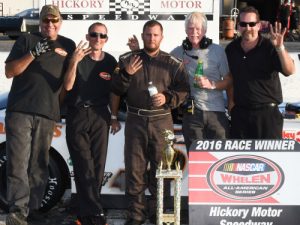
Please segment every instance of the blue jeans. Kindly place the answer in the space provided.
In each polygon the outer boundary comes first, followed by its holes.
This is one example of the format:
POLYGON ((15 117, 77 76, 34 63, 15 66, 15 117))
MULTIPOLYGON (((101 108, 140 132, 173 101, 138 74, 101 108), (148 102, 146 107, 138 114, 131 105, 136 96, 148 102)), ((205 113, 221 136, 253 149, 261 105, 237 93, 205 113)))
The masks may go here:
POLYGON ((196 109, 193 115, 191 114, 185 113, 183 119, 183 133, 186 146, 188 151, 194 140, 201 139, 224 139, 228 138, 229 130, 229 123, 227 118, 225 112, 209 111, 204 111, 196 109))
POLYGON ((28 215, 30 209, 37 209, 40 207, 41 203, 47 183, 48 175, 49 151, 53 134, 55 123, 54 121, 37 115, 14 112, 7 112, 5 120, 6 126, 6 143, 7 165, 7 199, 10 212, 21 212, 24 216, 28 215))

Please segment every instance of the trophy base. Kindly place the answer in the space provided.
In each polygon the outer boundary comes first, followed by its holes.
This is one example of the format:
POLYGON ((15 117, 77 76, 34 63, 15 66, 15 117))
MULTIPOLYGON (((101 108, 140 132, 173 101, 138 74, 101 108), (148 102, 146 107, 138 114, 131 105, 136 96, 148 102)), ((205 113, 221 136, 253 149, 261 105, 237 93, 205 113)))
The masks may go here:
POLYGON ((175 221, 174 214, 162 214, 161 222, 166 223, 174 223, 175 221))
POLYGON ((182 171, 180 170, 169 170, 157 169, 156 174, 156 178, 166 178, 177 179, 182 178, 182 171))
POLYGON ((175 225, 180 225, 180 218, 181 192, 181 187, 182 171, 180 170, 164 170, 160 168, 156 170, 156 177, 158 180, 157 186, 158 190, 157 195, 157 225, 163 225, 163 223, 169 224, 173 223, 175 225), (163 196, 164 188, 163 183, 164 179, 174 179, 175 183, 174 190, 174 213, 168 214, 164 214, 163 211, 163 196))

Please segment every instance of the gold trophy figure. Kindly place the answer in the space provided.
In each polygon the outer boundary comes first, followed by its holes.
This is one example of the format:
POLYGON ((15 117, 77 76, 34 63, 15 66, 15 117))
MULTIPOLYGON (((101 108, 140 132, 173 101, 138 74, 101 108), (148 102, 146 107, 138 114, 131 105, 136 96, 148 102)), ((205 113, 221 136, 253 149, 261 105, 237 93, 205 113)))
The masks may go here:
POLYGON ((175 158, 176 152, 173 148, 173 143, 175 139, 175 136, 173 132, 169 130, 164 130, 163 132, 164 138, 166 142, 166 146, 163 150, 162 160, 159 167, 156 172, 156 177, 158 180, 157 187, 158 185, 157 196, 157 225, 163 225, 163 223, 169 224, 174 223, 174 225, 180 225, 180 216, 181 194, 181 187, 182 171, 180 170, 180 166, 179 162, 174 162, 174 158, 175 158), (169 179, 174 179, 175 183, 174 190, 174 214, 163 214, 163 194, 164 190, 163 181, 168 178, 169 179), (173 163, 175 163, 176 170, 172 170, 171 167, 173 163), (167 169, 162 169, 165 168, 167 169))
POLYGON ((163 158, 162 163, 167 166, 167 170, 170 171, 171 171, 171 166, 173 162, 175 155, 175 151, 172 146, 173 146, 173 141, 175 140, 175 136, 173 132, 169 130, 164 130, 163 133, 165 140, 167 144, 163 152, 163 158))

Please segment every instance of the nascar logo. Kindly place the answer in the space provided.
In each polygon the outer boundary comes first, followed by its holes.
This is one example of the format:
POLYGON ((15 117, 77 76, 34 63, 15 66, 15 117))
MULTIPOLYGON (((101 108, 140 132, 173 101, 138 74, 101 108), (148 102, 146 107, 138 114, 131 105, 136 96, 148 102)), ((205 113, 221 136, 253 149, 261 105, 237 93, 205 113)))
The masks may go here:
POLYGON ((232 172, 237 171, 265 171, 266 165, 265 163, 228 163, 224 164, 224 171, 232 172))
POLYGON ((212 190, 225 197, 236 200, 255 200, 265 198, 273 194, 279 190, 283 183, 284 179, 284 175, 282 169, 274 162, 263 157, 251 155, 236 155, 221 160, 212 165, 212 166, 208 171, 207 181, 212 190))

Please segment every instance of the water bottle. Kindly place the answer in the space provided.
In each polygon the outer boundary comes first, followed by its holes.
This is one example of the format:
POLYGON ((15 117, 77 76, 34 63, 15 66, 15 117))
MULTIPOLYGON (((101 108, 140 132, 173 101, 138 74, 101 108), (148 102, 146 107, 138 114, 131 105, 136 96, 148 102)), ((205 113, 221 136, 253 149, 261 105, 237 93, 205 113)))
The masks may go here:
POLYGON ((200 88, 197 82, 197 78, 199 78, 199 77, 203 76, 203 64, 202 60, 198 60, 197 66, 195 71, 194 78, 194 82, 193 84, 194 88, 200 88))
POLYGON ((151 97, 156 94, 158 93, 158 92, 157 88, 153 85, 152 81, 150 81, 148 87, 149 94, 151 97))

